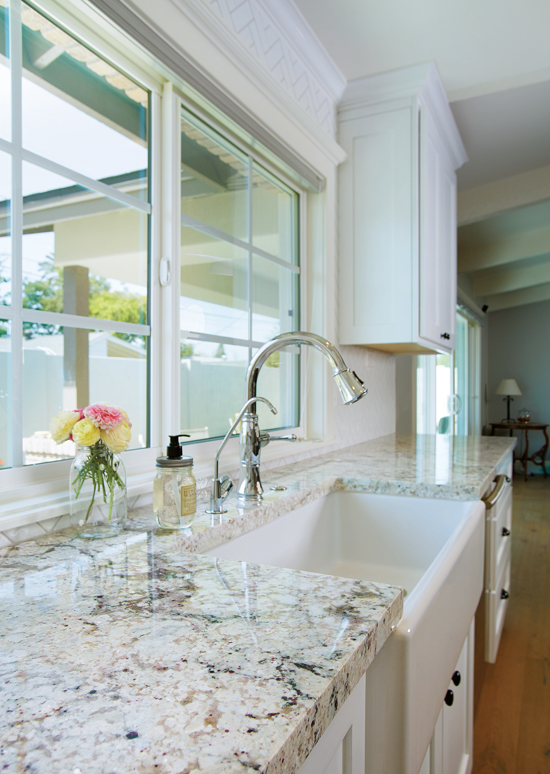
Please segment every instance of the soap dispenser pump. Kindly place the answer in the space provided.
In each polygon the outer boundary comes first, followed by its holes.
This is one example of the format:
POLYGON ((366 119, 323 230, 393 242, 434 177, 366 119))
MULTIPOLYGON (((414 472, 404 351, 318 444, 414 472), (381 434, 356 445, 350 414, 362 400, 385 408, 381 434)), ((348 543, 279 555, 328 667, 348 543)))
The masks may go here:
POLYGON ((157 458, 156 463, 157 470, 154 481, 153 490, 153 508, 155 517, 159 526, 165 529, 179 529, 190 526, 194 519, 196 508, 196 482, 193 473, 193 458, 189 456, 183 456, 183 449, 179 441, 180 437, 191 437, 187 434, 169 435, 170 442, 166 450, 166 456, 157 458))

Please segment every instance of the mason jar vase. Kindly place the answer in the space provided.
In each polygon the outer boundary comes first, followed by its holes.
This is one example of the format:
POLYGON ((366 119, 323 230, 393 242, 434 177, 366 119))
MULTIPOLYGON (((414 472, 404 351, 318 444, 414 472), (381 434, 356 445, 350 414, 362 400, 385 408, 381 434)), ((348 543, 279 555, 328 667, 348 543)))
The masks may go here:
POLYGON ((92 446, 79 446, 71 465, 69 482, 71 523, 75 526, 79 536, 85 538, 99 538, 116 536, 123 529, 127 515, 127 502, 126 475, 124 465, 120 457, 100 441, 92 446))

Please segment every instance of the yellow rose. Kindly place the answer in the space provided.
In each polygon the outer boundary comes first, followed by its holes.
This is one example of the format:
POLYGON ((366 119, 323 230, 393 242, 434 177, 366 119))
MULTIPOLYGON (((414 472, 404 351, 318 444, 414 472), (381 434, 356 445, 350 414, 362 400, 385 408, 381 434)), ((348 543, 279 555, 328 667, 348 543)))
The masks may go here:
POLYGON ((74 441, 81 446, 91 446, 100 440, 100 430, 88 419, 84 418, 75 424, 72 431, 74 441))
POLYGON ((53 440, 57 443, 62 443, 68 440, 75 425, 79 420, 80 416, 80 412, 70 411, 62 411, 53 418, 50 423, 50 432, 53 440))
POLYGON ((119 425, 109 430, 101 430, 101 439, 106 446, 114 453, 119 453, 126 450, 129 444, 131 436, 131 428, 125 420, 119 425))

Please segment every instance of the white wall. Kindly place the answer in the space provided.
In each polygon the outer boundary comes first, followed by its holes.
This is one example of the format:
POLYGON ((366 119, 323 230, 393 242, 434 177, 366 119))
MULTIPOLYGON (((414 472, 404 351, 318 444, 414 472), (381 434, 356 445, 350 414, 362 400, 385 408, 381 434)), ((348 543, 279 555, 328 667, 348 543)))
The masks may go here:
MULTIPOLYGON (((515 378, 523 394, 511 403, 511 416, 516 418, 518 410, 525 408, 530 409, 532 421, 545 422, 550 423, 550 300, 489 313, 489 420, 497 423, 506 417, 506 406, 501 397, 494 394, 502 378, 515 378)), ((542 433, 533 433, 530 439, 530 446, 533 451, 543 443, 542 433)), ((541 472, 540 467, 533 466, 533 472, 541 472)))

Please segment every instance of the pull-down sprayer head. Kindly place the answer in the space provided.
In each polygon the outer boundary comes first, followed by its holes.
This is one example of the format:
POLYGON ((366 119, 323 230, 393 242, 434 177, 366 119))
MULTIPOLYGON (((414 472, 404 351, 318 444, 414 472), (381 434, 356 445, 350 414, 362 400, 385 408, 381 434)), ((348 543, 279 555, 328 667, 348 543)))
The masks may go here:
POLYGON ((335 373, 333 371, 333 376, 340 392, 342 400, 345 405, 353 404, 362 398, 368 391, 364 386, 363 382, 354 371, 346 370, 335 373))

